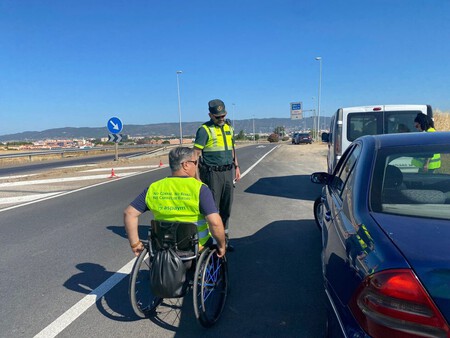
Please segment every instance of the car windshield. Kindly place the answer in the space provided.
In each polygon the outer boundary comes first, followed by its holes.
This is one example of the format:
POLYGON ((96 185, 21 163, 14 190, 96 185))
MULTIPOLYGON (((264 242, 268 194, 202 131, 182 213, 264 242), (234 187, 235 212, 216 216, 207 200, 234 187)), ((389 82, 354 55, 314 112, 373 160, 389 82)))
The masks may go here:
POLYGON ((450 219, 450 146, 424 146, 420 147, 400 147, 383 149, 378 154, 371 186, 371 209, 377 212, 417 217, 450 219))

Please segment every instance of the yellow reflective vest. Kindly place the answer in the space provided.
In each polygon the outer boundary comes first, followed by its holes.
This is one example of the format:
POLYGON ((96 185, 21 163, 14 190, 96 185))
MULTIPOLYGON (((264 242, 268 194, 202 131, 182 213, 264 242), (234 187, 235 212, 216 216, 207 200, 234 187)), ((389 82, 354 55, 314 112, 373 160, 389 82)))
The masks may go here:
MULTIPOLYGON (((419 168, 423 168, 425 163, 429 160, 428 165, 428 169, 433 170, 437 169, 441 167, 441 159, 440 154, 434 154, 432 158, 429 159, 425 158, 413 158, 411 164, 419 168)), ((437 131, 433 128, 431 127, 426 131, 429 132, 433 132, 437 131)))
POLYGON ((200 245, 204 245, 211 236, 207 223, 204 217, 200 212, 199 206, 200 198, 200 190, 203 183, 192 177, 168 177, 161 180, 157 181, 150 185, 146 195, 145 202, 154 215, 155 220, 160 221, 196 223, 198 232, 200 245))
POLYGON ((233 128, 229 124, 225 123, 223 127, 223 134, 222 132, 222 128, 213 124, 209 126, 205 124, 201 125, 206 131, 208 135, 208 140, 204 148, 203 147, 203 152, 231 151, 233 147, 233 128))

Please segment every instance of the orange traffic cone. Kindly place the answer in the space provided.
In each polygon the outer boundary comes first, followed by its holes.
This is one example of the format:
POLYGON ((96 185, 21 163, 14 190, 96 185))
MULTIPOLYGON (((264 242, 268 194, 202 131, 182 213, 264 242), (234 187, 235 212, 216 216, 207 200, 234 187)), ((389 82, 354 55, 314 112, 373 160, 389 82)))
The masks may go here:
POLYGON ((111 171, 111 174, 109 178, 119 177, 115 174, 114 170, 113 168, 111 171))
POLYGON ((163 165, 162 161, 160 159, 159 167, 162 167, 163 165))

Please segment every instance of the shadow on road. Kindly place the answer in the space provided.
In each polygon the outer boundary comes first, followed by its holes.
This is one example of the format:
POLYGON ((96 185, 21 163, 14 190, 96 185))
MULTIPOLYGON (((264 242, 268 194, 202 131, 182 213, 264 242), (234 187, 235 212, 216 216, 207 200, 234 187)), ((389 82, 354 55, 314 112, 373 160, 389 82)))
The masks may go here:
POLYGON ((310 175, 293 175, 291 176, 269 177, 259 179, 255 183, 245 190, 245 192, 249 193, 281 197, 303 200, 309 200, 314 201, 321 193, 322 185, 314 184, 310 181, 310 175))
MULTIPOLYGON (((134 313, 128 301, 126 301, 128 294, 128 276, 123 276, 124 278, 108 292, 96 302, 97 307, 102 314, 111 319, 119 321, 133 321, 139 319, 134 313)), ((76 266, 81 272, 72 276, 63 284, 66 288, 80 293, 89 294, 97 288, 109 278, 115 274, 115 272, 108 271, 101 265, 94 263, 81 263, 76 265, 76 266)))
MULTIPOLYGON (((158 316, 149 320, 147 325, 157 325, 179 337, 203 336, 208 337, 233 337, 237 336, 254 337, 319 337, 324 334, 325 300, 320 260, 321 240, 313 220, 281 220, 270 223, 251 236, 233 239, 236 251, 228 254, 230 286, 226 307, 220 320, 213 328, 203 329, 195 320, 191 290, 182 301, 172 303, 170 299, 160 311, 158 316)), ((133 312, 128 300, 128 277, 126 277, 95 304, 100 312, 110 319, 118 321, 134 321, 138 319, 133 312)), ((76 266, 81 272, 71 277, 64 285, 68 289, 87 294, 115 273, 105 270, 103 266, 93 263, 81 263, 76 266)))
POLYGON ((228 254, 230 283, 230 292, 224 312, 219 322, 211 329, 204 329, 196 323, 191 308, 182 309, 189 312, 182 314, 180 325, 176 331, 176 337, 192 337, 196 336, 209 337, 319 337, 323 336, 325 321, 325 296, 320 262, 321 240, 313 220, 281 220, 270 223, 253 235, 233 240, 236 251, 228 254))

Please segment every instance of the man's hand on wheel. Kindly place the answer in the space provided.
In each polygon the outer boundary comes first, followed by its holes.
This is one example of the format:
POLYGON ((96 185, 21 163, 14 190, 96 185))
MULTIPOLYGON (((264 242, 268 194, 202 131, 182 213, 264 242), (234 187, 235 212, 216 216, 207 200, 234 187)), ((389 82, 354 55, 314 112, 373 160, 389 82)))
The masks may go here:
POLYGON ((226 250, 225 246, 221 247, 218 246, 217 249, 217 255, 220 259, 221 258, 225 255, 226 251, 226 250))

